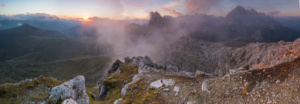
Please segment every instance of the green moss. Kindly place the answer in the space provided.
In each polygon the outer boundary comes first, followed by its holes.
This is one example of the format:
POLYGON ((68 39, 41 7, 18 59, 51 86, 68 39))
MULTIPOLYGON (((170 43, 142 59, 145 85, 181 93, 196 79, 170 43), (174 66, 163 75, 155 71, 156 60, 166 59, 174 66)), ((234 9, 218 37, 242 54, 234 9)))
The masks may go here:
MULTIPOLYGON (((52 78, 51 78, 40 77, 33 81, 27 81, 18 85, 12 85, 0 86, 0 94, 1 104, 5 104, 11 102, 11 100, 13 100, 20 101, 25 99, 26 95, 26 90, 33 88, 40 84, 42 84, 50 88, 51 88, 58 85, 62 84, 62 82, 52 78), (17 99, 19 100, 16 100, 17 99)), ((38 96, 34 96, 33 98, 40 99, 44 99, 46 95, 42 95, 38 96)))
POLYGON ((53 99, 48 99, 46 102, 46 104, 62 104, 63 101, 67 99, 60 99, 56 102, 53 102, 53 99))
POLYGON ((121 66, 123 64, 120 60, 116 60, 115 63, 117 66, 121 66))
POLYGON ((31 97, 31 98, 35 100, 42 101, 47 100, 49 93, 42 93, 40 94, 39 94, 35 96, 31 97))
POLYGON ((164 99, 163 99, 159 96, 158 92, 162 90, 164 88, 157 89, 159 90, 149 88, 146 86, 150 86, 142 79, 136 83, 131 85, 129 90, 128 91, 128 92, 124 98, 124 101, 121 103, 128 104, 160 104, 164 103, 164 99))
POLYGON ((133 75, 137 74, 138 72, 138 66, 131 66, 125 65, 121 67, 121 73, 119 74, 112 74, 114 73, 107 75, 109 76, 104 79, 104 85, 109 87, 110 89, 108 90, 109 94, 108 96, 101 100, 100 101, 90 100, 92 104, 107 104, 112 103, 116 100, 120 99, 122 97, 121 92, 121 90, 123 86, 124 82, 126 82, 128 83, 132 81, 133 75))
POLYGON ((16 98, 0 98, 0 104, 20 104, 21 103, 20 99, 16 98))

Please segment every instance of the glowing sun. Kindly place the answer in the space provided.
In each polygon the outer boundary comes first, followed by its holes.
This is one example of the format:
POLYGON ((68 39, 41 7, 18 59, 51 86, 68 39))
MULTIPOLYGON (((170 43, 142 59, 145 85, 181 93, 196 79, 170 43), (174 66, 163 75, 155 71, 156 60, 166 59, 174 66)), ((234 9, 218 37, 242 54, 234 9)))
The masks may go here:
POLYGON ((89 16, 86 16, 82 18, 84 22, 85 21, 89 21, 89 16))

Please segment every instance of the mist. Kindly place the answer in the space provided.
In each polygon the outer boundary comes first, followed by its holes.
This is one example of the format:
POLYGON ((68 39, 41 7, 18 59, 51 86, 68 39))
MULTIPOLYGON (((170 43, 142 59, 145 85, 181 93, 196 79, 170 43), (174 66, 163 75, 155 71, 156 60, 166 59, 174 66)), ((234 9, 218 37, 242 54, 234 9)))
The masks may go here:
MULTIPOLYGON (((157 27, 149 26, 147 22, 146 24, 142 24, 138 21, 128 20, 117 21, 119 20, 108 20, 110 19, 106 20, 95 21, 92 23, 92 27, 96 29, 97 33, 97 44, 102 45, 108 45, 111 49, 110 55, 111 54, 116 58, 122 59, 127 56, 131 57, 136 56, 149 56, 154 58, 152 59, 158 58, 159 56, 160 51, 172 43, 177 40, 182 36, 187 34, 186 31, 180 28, 179 24, 175 23, 172 25, 159 29, 155 28, 157 27)), ((158 19, 162 19, 164 18, 160 18, 158 19)))
MULTIPOLYGON (((238 6, 228 13, 226 17, 220 17, 212 15, 203 14, 181 15, 177 17, 165 16, 160 15, 158 12, 149 12, 150 21, 144 20, 145 21, 130 19, 132 20, 116 20, 95 18, 89 25, 90 28, 94 28, 96 32, 94 37, 98 45, 102 45, 109 46, 110 50, 109 54, 113 56, 113 58, 123 59, 124 57, 143 56, 148 56, 155 60, 161 60, 162 53, 168 49, 173 44, 178 42, 183 37, 187 37, 212 42, 218 42, 224 44, 231 44, 230 47, 240 47, 252 42, 276 42, 281 40, 288 41, 292 41, 299 37, 299 32, 283 27, 270 15, 274 15, 279 12, 266 13, 266 14, 258 12, 253 9, 248 9, 238 6), (239 44, 232 45, 232 42, 239 42, 239 44)), ((190 11, 204 10, 208 10, 219 1, 211 1, 207 4, 212 6, 190 8, 190 11)), ((189 2, 201 3, 209 1, 195 1, 191 0, 189 2)))

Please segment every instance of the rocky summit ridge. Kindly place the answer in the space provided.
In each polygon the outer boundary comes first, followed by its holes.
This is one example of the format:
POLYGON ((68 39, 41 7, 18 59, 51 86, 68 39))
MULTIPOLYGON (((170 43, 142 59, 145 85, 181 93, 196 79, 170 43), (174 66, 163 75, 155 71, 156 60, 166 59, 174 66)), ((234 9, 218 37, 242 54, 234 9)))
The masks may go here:
POLYGON ((296 58, 292 61, 287 62, 275 65, 274 67, 258 69, 244 70, 239 70, 221 77, 217 77, 198 70, 194 73, 186 72, 184 73, 169 69, 162 64, 160 65, 153 63, 149 57, 134 57, 132 58, 125 58, 126 61, 121 63, 117 61, 120 64, 113 64, 118 66, 113 67, 118 69, 109 73, 105 79, 103 79, 98 91, 103 91, 103 93, 98 93, 96 99, 105 103, 123 104, 136 103, 160 103, 158 104, 167 103, 189 104, 208 103, 300 103, 299 97, 300 71, 300 57, 296 58))

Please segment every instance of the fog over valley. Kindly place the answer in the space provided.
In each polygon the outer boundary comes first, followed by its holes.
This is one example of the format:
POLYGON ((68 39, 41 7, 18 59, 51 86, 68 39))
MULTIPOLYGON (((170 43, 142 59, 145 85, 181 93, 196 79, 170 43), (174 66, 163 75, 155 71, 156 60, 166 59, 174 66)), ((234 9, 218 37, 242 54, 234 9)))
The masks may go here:
POLYGON ((255 1, 221 0, 110 0, 93 0, 84 2, 80 0, 68 1, 49 0, 41 1, 29 0, 28 2, 15 0, 3 0, 0 10, 0 103, 7 104, 61 104, 130 104, 134 103, 141 104, 155 103, 159 104, 180 103, 188 104, 211 103, 290 103, 294 104, 299 103, 300 70, 300 14, 297 2, 290 0, 283 1, 277 0, 255 1))

